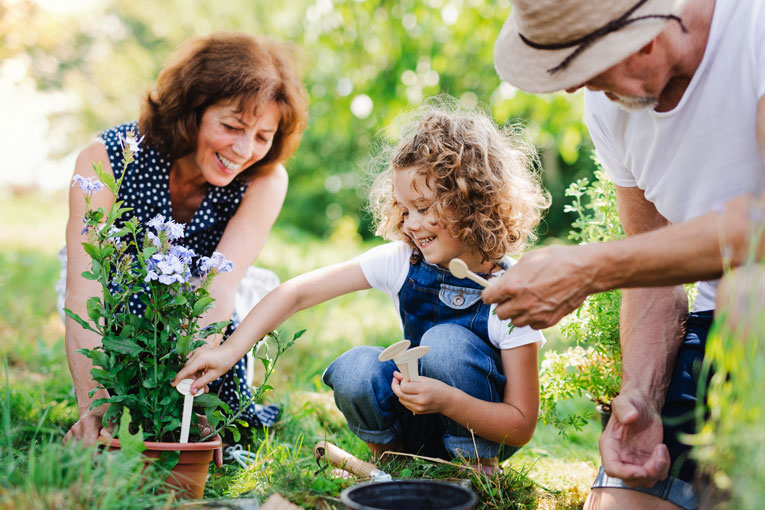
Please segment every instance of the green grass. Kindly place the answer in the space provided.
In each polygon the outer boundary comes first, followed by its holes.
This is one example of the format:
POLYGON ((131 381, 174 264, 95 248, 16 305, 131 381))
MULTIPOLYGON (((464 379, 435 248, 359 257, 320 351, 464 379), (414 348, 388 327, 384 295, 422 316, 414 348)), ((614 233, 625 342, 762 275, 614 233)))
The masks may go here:
MULTIPOLYGON (((58 276, 56 231, 62 232, 66 219, 66 204, 61 196, 8 197, 0 206, 0 263, 4 269, 0 274, 0 355, 8 361, 0 380, 9 382, 0 406, 5 433, 0 456, 16 460, 0 474, 0 508, 40 508, 41 501, 51 508, 69 501, 73 508, 88 508, 93 500, 78 500, 79 492, 66 488, 82 486, 74 474, 82 472, 82 482, 101 487, 98 497, 105 502, 123 494, 126 479, 135 481, 128 465, 123 472, 93 467, 92 452, 59 446, 62 436, 78 416, 63 346, 63 329, 55 309, 54 284, 58 276), (42 472, 33 471, 30 460, 47 462, 42 472), (26 221, 24 230, 17 228, 21 221, 26 221)), ((283 338, 303 328, 308 332, 283 356, 269 384, 276 388, 265 399, 283 405, 283 418, 272 431, 259 433, 247 443, 258 456, 249 470, 230 463, 220 469, 212 467, 204 497, 255 497, 264 500, 274 491, 307 508, 339 508, 339 491, 358 481, 334 478, 326 465, 319 466, 312 455, 316 441, 328 440, 367 461, 371 457, 363 442, 351 434, 320 377, 331 360, 352 346, 364 344, 389 345, 401 339, 400 327, 389 298, 377 290, 371 290, 333 300, 298 314, 282 325, 283 338)), ((582 432, 565 437, 550 428, 540 426, 532 442, 503 464, 504 474, 491 478, 420 459, 384 459, 380 465, 398 478, 469 479, 480 500, 478 509, 580 508, 596 469, 598 425, 592 421, 582 432)), ((289 230, 277 228, 271 236, 257 264, 275 271, 282 280, 317 267, 348 259, 370 247, 351 237, 336 236, 329 242, 289 230)), ((556 347, 561 337, 550 329, 546 349, 556 347)), ((582 401, 569 404, 580 410, 591 405, 582 401)), ((148 487, 144 496, 153 497, 148 487)))

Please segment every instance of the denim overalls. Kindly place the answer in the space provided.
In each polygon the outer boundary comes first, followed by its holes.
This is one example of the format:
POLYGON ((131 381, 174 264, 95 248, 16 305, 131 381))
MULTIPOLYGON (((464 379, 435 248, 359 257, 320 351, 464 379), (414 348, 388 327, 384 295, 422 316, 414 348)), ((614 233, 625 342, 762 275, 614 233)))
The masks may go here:
MULTIPOLYGON (((420 361, 421 375, 440 380, 481 400, 496 402, 503 400, 505 382, 499 349, 489 343, 488 326, 490 307, 481 300, 481 287, 469 280, 455 278, 446 270, 422 260, 411 264, 405 282, 399 292, 400 312, 405 336, 414 345, 427 345, 430 350, 420 361)), ((440 414, 414 415, 400 403, 390 387, 396 367, 394 361, 380 362, 377 358, 381 351, 381 347, 361 346, 349 350, 334 361, 324 373, 323 381, 333 389, 336 404, 346 418, 350 429, 365 442, 387 444, 402 437, 405 451, 448 459, 460 456, 468 458, 488 458, 498 456, 501 445, 473 435, 462 426, 440 414)), ((502 456, 507 456, 516 449, 503 446, 502 456)))

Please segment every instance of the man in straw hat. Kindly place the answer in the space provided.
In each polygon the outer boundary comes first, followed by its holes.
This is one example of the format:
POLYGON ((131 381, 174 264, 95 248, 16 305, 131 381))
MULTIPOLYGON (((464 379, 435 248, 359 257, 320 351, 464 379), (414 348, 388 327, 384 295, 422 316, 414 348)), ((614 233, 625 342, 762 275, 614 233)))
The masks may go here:
POLYGON ((593 245, 547 247, 530 252, 483 293, 485 301, 498 304, 496 313, 520 326, 549 327, 580 305, 588 294, 624 287, 621 314, 623 380, 620 395, 614 400, 612 417, 599 442, 603 465, 587 503, 587 508, 696 508, 697 502, 691 483, 695 468, 678 433, 696 431, 686 417, 693 414, 697 385, 695 368, 703 356, 706 336, 714 314, 716 284, 725 266, 745 264, 753 228, 763 226, 762 207, 763 149, 765 145, 765 2, 758 0, 513 0, 514 8, 495 45, 495 64, 502 79, 528 92, 574 91, 585 86, 586 120, 600 161, 615 182, 620 216, 628 239, 593 245), (701 280, 690 318, 682 283, 701 280))

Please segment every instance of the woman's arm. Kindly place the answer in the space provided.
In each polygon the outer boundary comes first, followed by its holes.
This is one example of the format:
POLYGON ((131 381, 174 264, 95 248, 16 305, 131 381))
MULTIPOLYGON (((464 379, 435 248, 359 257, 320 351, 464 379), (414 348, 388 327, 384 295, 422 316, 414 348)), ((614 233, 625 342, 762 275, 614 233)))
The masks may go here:
MULTIPOLYGON (((98 334, 85 330, 71 318, 67 317, 65 323, 65 341, 67 358, 75 389, 80 418, 66 435, 65 441, 74 438, 80 439, 86 444, 94 444, 101 427, 102 417, 106 409, 105 405, 93 410, 89 409, 91 402, 97 398, 107 397, 105 390, 101 390, 91 397, 87 393, 97 386, 90 373, 92 366, 91 360, 76 351, 83 348, 90 349, 101 345, 101 339, 98 334)), ((81 234, 86 208, 83 192, 75 185, 69 192, 69 216, 66 229, 67 263, 65 306, 82 317, 87 317, 86 302, 91 297, 100 295, 102 289, 98 282, 85 279, 80 275, 90 267, 90 258, 85 252, 81 244, 86 240, 85 234, 81 234)), ((103 143, 94 142, 83 150, 77 157, 74 173, 87 178, 96 176, 91 165, 95 161, 100 161, 105 172, 113 174, 106 149, 103 143)), ((102 207, 107 211, 114 202, 114 197, 107 188, 95 193, 91 199, 91 207, 95 209, 102 207)))
MULTIPOLYGON (((270 231, 282 207, 287 192, 288 176, 283 166, 279 165, 274 171, 269 174, 255 177, 244 194, 238 209, 227 225, 216 249, 233 262, 233 271, 229 273, 221 273, 216 276, 209 290, 212 297, 216 300, 214 306, 200 319, 200 326, 204 327, 214 322, 229 321, 234 311, 236 290, 247 270, 255 261, 266 241, 270 231)), ((223 338, 219 335, 208 337, 208 344, 218 345, 223 338)))
POLYGON ((219 377, 244 356, 251 347, 295 313, 338 296, 370 287, 357 260, 351 260, 346 262, 315 270, 289 280, 272 291, 251 310, 241 324, 225 343, 210 349, 197 349, 173 381, 174 385, 182 380, 198 373, 203 373, 191 386, 192 393, 219 377))
POLYGON ((513 446, 525 445, 532 437, 537 423, 539 403, 538 360, 538 343, 533 343, 501 351, 503 371, 507 376, 504 392, 504 399, 500 402, 489 402, 475 398, 462 391, 436 379, 421 377, 415 382, 402 382, 397 378, 393 383, 393 390, 405 407, 418 414, 441 413, 483 438, 513 446))

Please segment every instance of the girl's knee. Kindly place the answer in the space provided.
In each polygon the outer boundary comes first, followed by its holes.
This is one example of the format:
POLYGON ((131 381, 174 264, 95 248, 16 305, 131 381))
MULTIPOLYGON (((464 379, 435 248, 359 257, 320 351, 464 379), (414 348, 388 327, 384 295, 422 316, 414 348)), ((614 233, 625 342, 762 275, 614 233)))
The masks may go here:
POLYGON ((421 340, 421 345, 429 347, 429 352, 421 359, 423 370, 432 374, 443 373, 447 374, 458 368, 463 368, 473 360, 482 360, 490 356, 485 351, 487 347, 482 339, 466 328, 455 324, 439 324, 426 331, 421 340))
POLYGON ((332 388, 336 396, 341 395, 345 398, 353 399, 389 391, 392 378, 392 369, 390 375, 386 375, 386 364, 379 361, 378 356, 382 349, 369 346, 359 346, 347 351, 331 363, 323 375, 323 381, 332 388))

